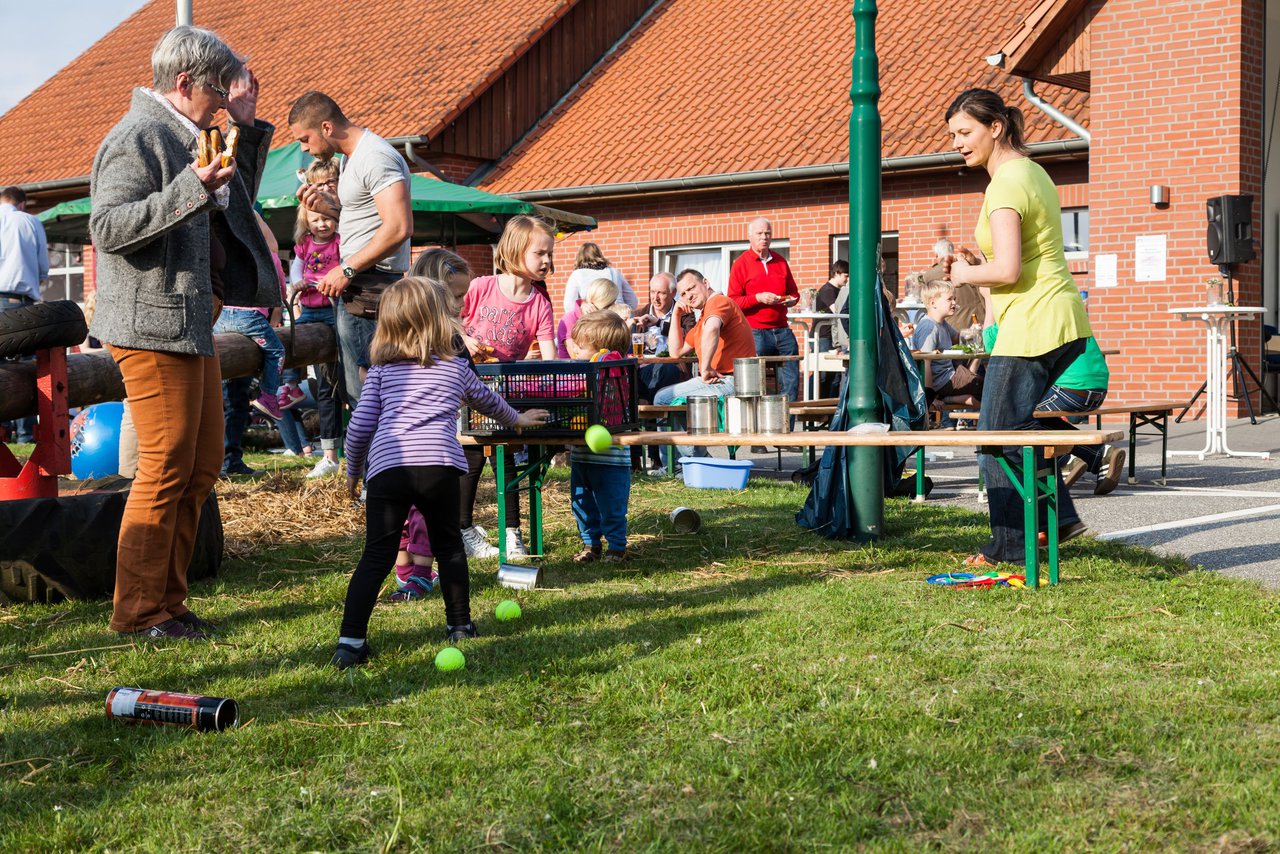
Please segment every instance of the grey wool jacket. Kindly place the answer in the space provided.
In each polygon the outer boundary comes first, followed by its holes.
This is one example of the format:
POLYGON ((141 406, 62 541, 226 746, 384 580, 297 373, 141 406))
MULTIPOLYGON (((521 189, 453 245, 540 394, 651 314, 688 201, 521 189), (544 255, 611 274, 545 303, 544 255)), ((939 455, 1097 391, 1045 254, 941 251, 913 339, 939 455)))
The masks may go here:
MULTIPOLYGON (((116 347, 214 356, 209 215, 216 201, 190 167, 195 158, 196 140, 175 115, 143 90, 136 89, 128 112, 101 143, 92 165, 90 234, 97 253, 97 298, 91 335, 116 347)), ((227 248, 223 298, 227 305, 268 307, 281 305, 280 283, 269 250, 253 215, 253 204, 275 128, 258 120, 252 126, 239 124, 240 138, 225 219, 239 246, 227 248)))

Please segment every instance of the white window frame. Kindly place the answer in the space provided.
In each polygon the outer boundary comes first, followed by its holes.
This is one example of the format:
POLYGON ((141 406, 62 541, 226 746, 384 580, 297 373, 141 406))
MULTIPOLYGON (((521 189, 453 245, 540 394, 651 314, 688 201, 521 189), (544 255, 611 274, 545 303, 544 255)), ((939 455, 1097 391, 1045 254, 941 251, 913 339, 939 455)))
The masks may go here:
MULTIPOLYGON (((1084 249, 1077 251, 1065 251, 1066 261, 1087 261, 1089 257, 1089 233, 1088 218, 1089 210, 1088 206, 1075 206, 1077 207, 1061 208, 1063 239, 1064 237, 1064 249, 1069 244, 1068 239, 1067 219, 1069 215, 1077 215, 1081 213, 1085 214, 1085 226, 1083 236, 1084 249)), ((1075 229, 1074 233, 1078 235, 1080 230, 1075 229)))
MULTIPOLYGON (((830 242, 830 258, 833 263, 841 258, 840 248, 844 246, 844 259, 848 259, 849 255, 848 251, 849 235, 845 234, 831 235, 830 242)), ((900 234, 897 230, 887 230, 880 233, 882 243, 888 239, 899 240, 900 234)), ((894 254, 899 260, 898 278, 902 278, 900 268, 901 260, 900 249, 894 254)), ((896 288, 898 282, 889 283, 892 289, 896 288)))
MULTIPOLYGON (((708 252, 719 249, 721 255, 721 268, 724 272, 724 281, 715 281, 712 277, 707 278, 713 290, 722 294, 727 290, 728 274, 736 255, 749 250, 750 244, 746 240, 727 243, 690 244, 656 247, 652 248, 652 267, 654 274, 664 271, 677 275, 681 270, 667 268, 674 265, 664 264, 664 259, 685 252, 708 252)), ((789 261, 790 240, 771 240, 770 251, 777 253, 789 261)))
MULTIPOLYGON (((48 276, 50 284, 49 297, 62 300, 70 299, 70 277, 78 274, 82 276, 85 272, 83 261, 84 246, 76 248, 77 244, 62 244, 63 265, 56 267, 50 266, 48 276), (54 282, 61 276, 61 294, 53 293, 54 282), (82 258, 81 265, 72 265, 72 257, 78 254, 82 258)), ((82 279, 82 295, 79 303, 83 306, 83 277, 82 279)))

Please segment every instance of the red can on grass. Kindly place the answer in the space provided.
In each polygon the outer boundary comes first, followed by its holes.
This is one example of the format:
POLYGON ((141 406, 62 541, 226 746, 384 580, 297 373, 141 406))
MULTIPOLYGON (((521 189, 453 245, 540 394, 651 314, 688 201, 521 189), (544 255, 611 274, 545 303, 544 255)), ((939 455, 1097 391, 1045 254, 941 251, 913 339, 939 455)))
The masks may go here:
POLYGON ((134 723, 180 726, 203 731, 221 731, 238 725, 238 706, 234 700, 228 699, 116 686, 106 697, 106 712, 108 717, 134 723))

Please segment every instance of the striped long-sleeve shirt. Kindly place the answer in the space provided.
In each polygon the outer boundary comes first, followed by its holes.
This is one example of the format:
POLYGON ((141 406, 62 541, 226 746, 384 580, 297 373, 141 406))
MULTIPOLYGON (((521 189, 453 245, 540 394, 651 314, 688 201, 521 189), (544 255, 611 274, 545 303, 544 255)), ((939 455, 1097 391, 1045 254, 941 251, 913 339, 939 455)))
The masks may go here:
POLYGON ((371 367, 361 391, 360 400, 349 424, 345 446, 349 476, 370 478, 391 467, 405 466, 448 465, 466 472, 467 464, 457 437, 457 418, 463 401, 508 426, 513 426, 519 414, 502 399, 486 387, 472 371, 464 358, 458 357, 427 368, 409 360, 371 367))

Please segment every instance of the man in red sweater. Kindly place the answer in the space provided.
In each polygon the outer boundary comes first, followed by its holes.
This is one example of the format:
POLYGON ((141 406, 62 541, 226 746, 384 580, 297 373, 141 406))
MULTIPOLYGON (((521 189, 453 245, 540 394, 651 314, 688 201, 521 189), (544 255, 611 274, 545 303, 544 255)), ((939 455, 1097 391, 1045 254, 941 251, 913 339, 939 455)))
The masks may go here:
MULTIPOLYGON (((798 289, 786 260, 769 249, 772 237, 772 225, 766 218, 758 217, 748 224, 750 248, 733 263, 730 273, 727 294, 741 309, 752 329, 757 355, 799 355, 797 341, 787 322, 787 309, 798 301, 798 289)), ((779 363, 776 374, 780 393, 793 402, 799 399, 799 367, 797 361, 779 363)))

